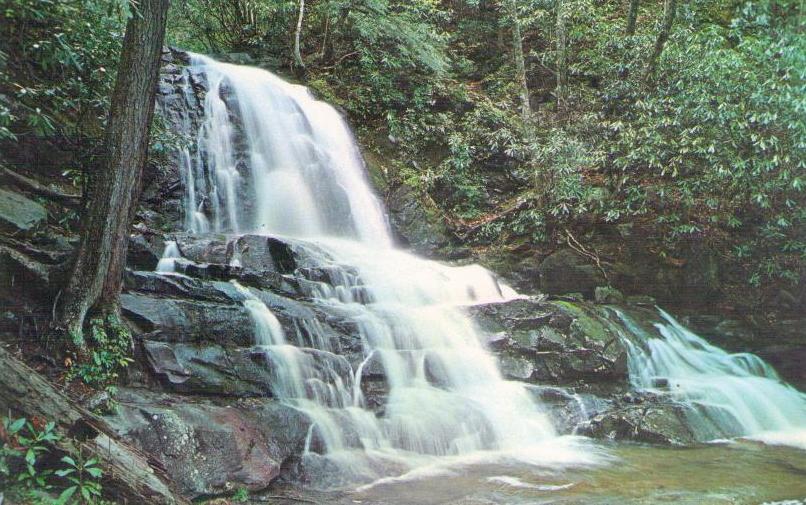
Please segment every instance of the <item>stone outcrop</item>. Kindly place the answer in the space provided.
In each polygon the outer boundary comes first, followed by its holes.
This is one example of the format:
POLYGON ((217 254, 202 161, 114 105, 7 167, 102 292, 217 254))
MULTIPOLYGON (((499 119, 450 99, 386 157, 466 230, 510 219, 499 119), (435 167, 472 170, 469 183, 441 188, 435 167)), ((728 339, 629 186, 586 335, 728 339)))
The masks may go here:
POLYGON ((10 191, 4 189, 0 189, 0 228, 11 233, 26 232, 43 223, 47 217, 47 211, 43 206, 21 194, 10 191))
POLYGON ((280 474, 283 465, 290 463, 294 456, 301 452, 310 422, 300 412, 270 399, 245 399, 223 404, 216 398, 189 398, 124 388, 118 395, 119 406, 115 415, 106 418, 117 431, 141 450, 160 462, 184 496, 195 498, 233 492, 240 488, 255 490, 263 489, 280 474))

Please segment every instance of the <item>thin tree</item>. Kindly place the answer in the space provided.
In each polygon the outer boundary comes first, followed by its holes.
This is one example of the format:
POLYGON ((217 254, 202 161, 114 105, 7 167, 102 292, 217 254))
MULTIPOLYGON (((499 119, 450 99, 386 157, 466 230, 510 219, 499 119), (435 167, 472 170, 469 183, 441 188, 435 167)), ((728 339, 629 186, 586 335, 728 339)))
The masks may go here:
POLYGON ((654 75, 658 61, 661 55, 665 45, 670 35, 676 13, 676 6, 677 0, 664 0, 664 6, 663 19, 660 31, 656 39, 655 44, 647 65, 645 76, 645 80, 649 81, 654 75))
POLYGON ((512 47, 516 70, 516 77, 520 88, 519 92, 521 105, 521 115, 524 122, 528 121, 531 117, 530 94, 526 75, 522 36, 521 32, 516 0, 506 0, 507 17, 511 25, 512 41, 512 47))
POLYGON ((557 0, 556 9, 557 54, 557 82, 556 89, 557 107, 559 111, 564 109, 567 96, 568 65, 567 60, 567 30, 566 25, 564 0, 557 0))
POLYGON ((91 309, 106 315, 118 315, 120 294, 130 226, 139 195, 142 169, 146 159, 150 124, 152 119, 162 46, 166 27, 166 19, 170 0, 139 0, 127 23, 116 80, 112 95, 104 144, 105 156, 102 168, 90 185, 87 206, 84 212, 80 243, 74 259, 72 271, 64 289, 54 329, 68 335, 75 350, 82 351, 87 348, 82 332, 85 317, 91 309))
POLYGON ((305 0, 299 0, 299 12, 295 31, 294 46, 294 59, 299 68, 304 71, 306 67, 301 55, 300 44, 301 35, 304 13, 305 0))
POLYGON ((640 0, 630 0, 626 26, 625 33, 629 36, 634 35, 636 27, 637 17, 639 6, 640 0))

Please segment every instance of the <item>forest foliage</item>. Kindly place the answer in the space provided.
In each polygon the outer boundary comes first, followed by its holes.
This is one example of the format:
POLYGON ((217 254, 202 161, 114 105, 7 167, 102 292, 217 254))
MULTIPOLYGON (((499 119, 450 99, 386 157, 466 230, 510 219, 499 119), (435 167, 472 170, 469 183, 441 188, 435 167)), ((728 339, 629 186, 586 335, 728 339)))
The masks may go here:
MULTIPOLYGON (((515 242, 540 247, 551 243, 562 230, 634 222, 652 230, 659 254, 672 257, 693 240, 713 245, 749 285, 798 284, 806 255, 804 148, 806 144, 806 40, 801 2, 790 0, 693 0, 689 2, 584 0, 307 0, 299 35, 303 69, 293 57, 300 0, 191 0, 173 3, 167 35, 171 44, 208 54, 247 53, 258 63, 304 80, 318 95, 344 108, 364 139, 374 139, 400 161, 401 178, 435 200, 448 218, 462 223, 485 223, 473 238, 478 244, 515 242), (529 115, 520 113, 524 78, 528 89, 529 115), (517 25, 524 66, 518 66, 513 27, 517 25), (666 23, 670 28, 657 58, 653 59, 666 23), (627 27, 630 7, 637 7, 634 30, 627 27), (503 180, 503 191, 492 191, 503 180)), ((127 0, 2 1, 0 56, 0 138, 50 134, 91 142, 101 129, 125 20, 127 0)))

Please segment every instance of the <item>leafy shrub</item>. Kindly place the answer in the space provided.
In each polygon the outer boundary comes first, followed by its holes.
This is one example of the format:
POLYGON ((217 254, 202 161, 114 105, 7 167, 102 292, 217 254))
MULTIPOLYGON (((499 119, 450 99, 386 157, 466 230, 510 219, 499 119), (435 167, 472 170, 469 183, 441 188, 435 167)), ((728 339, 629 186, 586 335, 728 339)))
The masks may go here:
POLYGON ((63 466, 54 468, 53 460, 58 452, 54 450, 54 444, 62 440, 61 436, 56 432, 54 422, 43 423, 36 419, 30 421, 24 418, 14 419, 3 417, 0 433, 0 488, 7 492, 7 497, 27 503, 47 505, 90 504, 99 504, 103 502, 101 498, 102 488, 101 480, 103 473, 97 458, 85 459, 81 453, 63 455, 59 461, 63 466))

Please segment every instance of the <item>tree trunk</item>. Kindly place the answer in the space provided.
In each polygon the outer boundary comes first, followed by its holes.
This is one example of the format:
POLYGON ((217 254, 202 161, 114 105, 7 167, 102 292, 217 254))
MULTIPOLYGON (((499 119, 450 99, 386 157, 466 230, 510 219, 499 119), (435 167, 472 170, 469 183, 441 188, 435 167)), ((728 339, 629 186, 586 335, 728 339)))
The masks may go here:
POLYGON ((556 10, 557 52, 557 84, 556 89, 557 107, 558 111, 564 110, 566 105, 567 93, 568 66, 567 61, 567 32, 565 16, 565 8, 563 0, 557 0, 556 10))
POLYGON ((156 462, 149 462, 149 457, 122 440, 103 419, 74 404, 69 398, 55 388, 40 375, 0 347, 0 404, 0 411, 31 420, 35 418, 56 423, 56 430, 63 438, 55 444, 58 450, 73 453, 80 449, 99 458, 104 471, 103 480, 104 493, 120 503, 141 504, 189 504, 186 500, 172 490, 166 473, 156 462))
POLYGON ((634 35, 636 26, 639 4, 640 0, 630 0, 628 13, 627 22, 625 33, 629 36, 634 35))
POLYGON ((512 26, 511 30, 512 36, 512 47, 516 68, 516 78, 519 84, 520 89, 521 115, 524 122, 528 121, 531 117, 530 96, 526 74, 522 37, 521 33, 516 0, 507 0, 507 6, 509 21, 512 26))
POLYGON ((656 70, 657 62, 661 55, 665 44, 669 38, 676 14, 676 0, 665 0, 662 26, 655 43, 652 53, 648 62, 645 77, 647 81, 651 80, 656 70))
POLYGON ((88 205, 83 217, 83 229, 71 276, 65 288, 56 329, 69 335, 76 349, 84 349, 85 345, 81 331, 87 311, 96 308, 108 312, 117 312, 130 225, 139 195, 142 169, 146 159, 149 129, 153 114, 155 93, 169 0, 141 0, 127 24, 115 86, 112 96, 105 140, 105 164, 90 187, 88 205))
POLYGON ((300 44, 302 26, 303 22, 305 1, 303 0, 299 0, 299 12, 296 26, 294 44, 294 57, 295 61, 299 68, 303 70, 305 69, 305 65, 301 55, 300 44))

